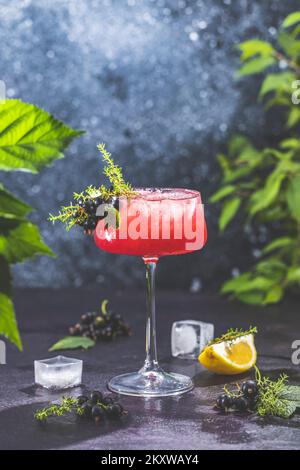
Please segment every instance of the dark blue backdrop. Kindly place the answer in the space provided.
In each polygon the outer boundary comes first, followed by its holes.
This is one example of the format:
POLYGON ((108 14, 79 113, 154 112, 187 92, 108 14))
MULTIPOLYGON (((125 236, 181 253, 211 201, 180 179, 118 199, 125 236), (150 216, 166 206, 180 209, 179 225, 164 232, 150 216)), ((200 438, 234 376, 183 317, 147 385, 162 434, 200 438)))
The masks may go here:
MULTIPOLYGON (((197 0, 101 0, 16 0, 0 1, 1 11, 0 44, 0 78, 6 82, 8 97, 16 97, 37 104, 73 126, 86 130, 86 135, 71 146, 65 158, 39 175, 19 174, 5 175, 6 184, 36 208, 32 217, 39 225, 45 239, 58 255, 56 259, 39 258, 16 267, 14 272, 16 285, 43 286, 79 285, 96 282, 117 285, 143 281, 142 266, 137 259, 98 253, 91 239, 85 239, 77 230, 68 234, 59 226, 53 228, 46 220, 48 213, 70 198, 73 190, 80 190, 89 184, 98 184, 101 177, 101 167, 96 148, 96 142, 104 141, 125 170, 128 179, 137 186, 183 186, 201 190, 205 201, 216 186, 219 175, 215 154, 223 147, 231 133, 238 130, 268 140, 274 136, 273 126, 264 126, 263 110, 255 104, 259 78, 237 81, 232 77, 239 60, 233 46, 240 41, 255 36, 271 39, 284 16, 299 7, 298 0, 197 0)), ((232 269, 242 268, 249 263, 256 242, 253 234, 243 234, 237 223, 223 239, 217 235, 216 208, 206 205, 211 241, 201 253, 161 261, 159 280, 161 285, 198 289, 203 285, 210 287, 229 274, 232 269)))

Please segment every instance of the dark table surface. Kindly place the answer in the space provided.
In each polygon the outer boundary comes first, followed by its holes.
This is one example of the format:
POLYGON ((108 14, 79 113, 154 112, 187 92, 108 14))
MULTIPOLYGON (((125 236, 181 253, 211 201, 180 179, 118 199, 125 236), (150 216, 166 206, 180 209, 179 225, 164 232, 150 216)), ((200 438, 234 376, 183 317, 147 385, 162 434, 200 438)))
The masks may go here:
MULTIPOLYGON (((256 341, 259 354, 258 364, 262 372, 276 378, 283 370, 289 375, 292 384, 300 383, 300 367, 291 363, 291 343, 300 337, 300 321, 299 302, 293 300, 270 308, 258 309, 227 301, 217 296, 184 294, 179 292, 157 292, 159 359, 166 370, 184 373, 194 377, 195 387, 193 391, 177 397, 149 399, 121 397, 121 402, 129 411, 129 416, 120 424, 106 424, 98 427, 91 423, 77 423, 70 420, 52 421, 41 427, 33 418, 34 411, 51 400, 56 400, 61 394, 33 386, 33 361, 56 355, 47 351, 50 346, 67 333, 68 326, 76 322, 80 314, 99 305, 101 299, 108 297, 115 310, 123 314, 133 328, 133 337, 119 339, 113 343, 101 343, 87 351, 66 351, 66 355, 84 359, 83 388, 105 390, 108 379, 117 374, 139 369, 144 359, 144 340, 145 304, 143 290, 103 293, 99 287, 77 289, 16 291, 15 302, 24 345, 23 354, 8 344, 7 353, 7 365, 0 366, 0 449, 150 449, 300 449, 300 414, 289 420, 274 418, 261 419, 253 415, 242 416, 234 413, 225 416, 213 410, 212 406, 223 385, 247 377, 227 378, 211 374, 195 362, 172 359, 170 352, 170 329, 173 321, 191 318, 215 323, 216 335, 223 332, 229 327, 247 327, 251 324, 259 327, 259 333, 256 341)), ((81 394, 82 388, 78 387, 68 393, 81 394)))

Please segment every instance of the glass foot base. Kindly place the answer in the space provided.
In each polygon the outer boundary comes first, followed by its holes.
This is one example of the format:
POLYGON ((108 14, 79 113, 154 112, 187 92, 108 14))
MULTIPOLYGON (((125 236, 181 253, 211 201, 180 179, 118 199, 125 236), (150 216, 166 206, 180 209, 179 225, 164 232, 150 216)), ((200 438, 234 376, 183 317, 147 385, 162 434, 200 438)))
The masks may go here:
POLYGON ((179 374, 171 373, 167 373, 161 370, 157 371, 153 371, 145 372, 141 371, 134 373, 129 373, 117 376, 111 379, 108 384, 108 388, 115 393, 132 396, 151 397, 158 397, 178 395, 189 391, 193 389, 193 383, 190 377, 179 374))

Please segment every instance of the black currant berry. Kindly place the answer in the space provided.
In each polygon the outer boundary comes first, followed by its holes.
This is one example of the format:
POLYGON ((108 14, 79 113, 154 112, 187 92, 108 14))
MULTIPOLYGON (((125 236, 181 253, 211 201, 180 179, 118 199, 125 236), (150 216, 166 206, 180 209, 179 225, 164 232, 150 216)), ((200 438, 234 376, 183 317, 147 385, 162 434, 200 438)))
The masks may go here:
POLYGON ((110 202, 114 208, 118 211, 119 209, 119 198, 115 196, 113 196, 110 201, 110 202))
POLYGON ((81 317, 81 321, 83 324, 87 324, 90 323, 90 319, 88 314, 83 314, 81 317))
POLYGON ((248 400, 248 409, 252 411, 254 411, 255 410, 257 405, 258 397, 253 397, 255 398, 250 398, 246 399, 248 400))
POLYGON ((87 401, 81 405, 82 416, 85 418, 90 418, 92 414, 92 405, 87 401))
POLYGON ((119 314, 112 313, 111 315, 111 319, 113 323, 117 325, 121 323, 122 321, 122 316, 119 314))
POLYGON ((123 409, 120 404, 116 403, 115 404, 109 405, 106 410, 107 415, 111 418, 113 419, 118 418, 122 415, 123 409))
POLYGON ((104 202, 104 200, 100 197, 102 196, 99 196, 93 199, 95 200, 93 201, 95 206, 96 206, 96 209, 100 204, 101 206, 104 202))
POLYGON ((88 214, 93 214, 95 211, 95 207, 93 201, 89 201, 89 200, 85 202, 84 209, 88 214))
POLYGON ((88 229, 89 231, 91 227, 89 219, 85 220, 85 221, 83 225, 84 230, 88 231, 88 229))
POLYGON ((77 401, 78 401, 78 405, 82 405, 84 403, 88 401, 88 397, 83 395, 79 395, 81 396, 78 396, 77 401))
POLYGON ((102 402, 104 405, 108 405, 113 404, 113 402, 112 398, 108 396, 104 396, 102 400, 102 402))
POLYGON ((234 399, 234 405, 237 410, 242 411, 246 411, 248 408, 248 402, 247 398, 241 396, 234 399))
POLYGON ((90 398, 92 402, 93 403, 102 402, 103 398, 103 397, 102 393, 96 390, 92 392, 90 398))
POLYGON ((81 220, 77 220, 76 224, 80 226, 81 227, 83 227, 85 221, 80 219, 81 220))
POLYGON ((104 411, 100 406, 96 405, 95 404, 92 408, 92 417, 95 418, 101 418, 105 416, 105 412, 104 411))
POLYGON ((225 411, 232 407, 233 403, 233 401, 231 397, 227 394, 222 394, 217 398, 216 403, 217 408, 223 411, 225 411))
POLYGON ((243 393, 245 397, 250 398, 256 396, 258 392, 258 386, 256 381, 251 380, 244 382, 242 385, 242 393, 243 393))
POLYGON ((97 316, 95 319, 95 324, 96 326, 103 325, 104 321, 103 317, 97 316))

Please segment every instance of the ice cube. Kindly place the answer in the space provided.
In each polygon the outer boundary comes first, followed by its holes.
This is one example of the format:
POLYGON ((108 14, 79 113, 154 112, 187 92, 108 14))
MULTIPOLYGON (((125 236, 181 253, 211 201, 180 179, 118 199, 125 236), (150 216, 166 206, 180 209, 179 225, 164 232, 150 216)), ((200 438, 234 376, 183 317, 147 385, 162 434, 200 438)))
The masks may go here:
POLYGON ((184 320, 173 323, 171 335, 171 342, 172 356, 187 359, 193 359, 197 358, 202 350, 210 340, 212 340, 214 336, 214 325, 212 324, 199 321, 189 320, 184 320))
POLYGON ((43 360, 34 360, 35 376, 35 383, 49 389, 63 389, 76 386, 81 383, 82 375, 82 368, 83 364, 81 359, 70 358, 63 356, 57 356, 52 358, 43 360))

